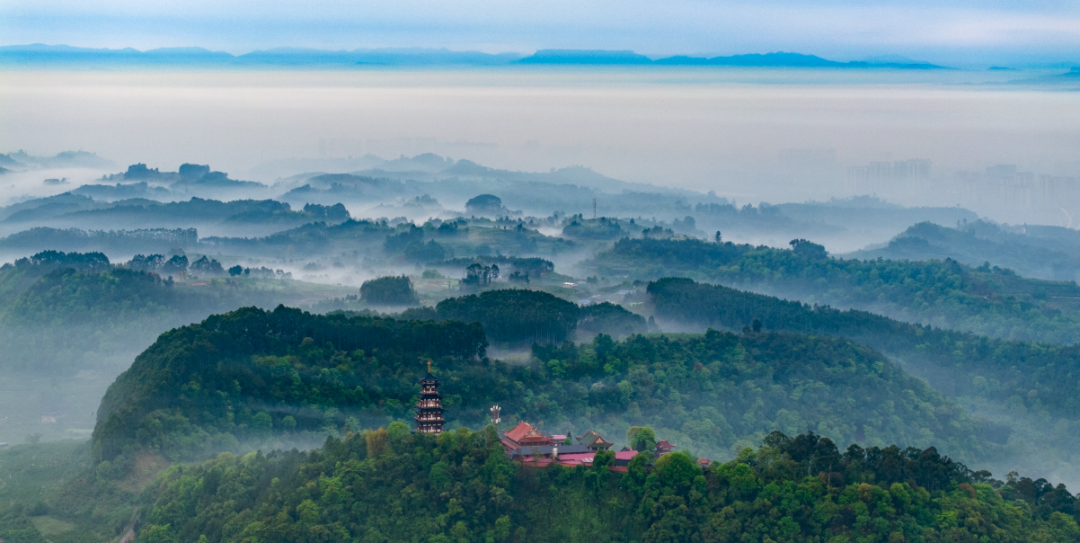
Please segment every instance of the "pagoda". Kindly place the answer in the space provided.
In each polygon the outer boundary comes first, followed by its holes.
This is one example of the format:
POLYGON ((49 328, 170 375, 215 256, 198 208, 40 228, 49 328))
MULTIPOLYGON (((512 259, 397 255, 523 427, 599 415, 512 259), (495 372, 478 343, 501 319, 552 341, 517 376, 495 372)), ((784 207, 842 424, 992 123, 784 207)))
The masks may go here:
POLYGON ((417 413, 415 417, 417 432, 428 434, 441 434, 444 421, 443 408, 441 404, 441 396, 438 391, 439 381, 431 372, 431 362, 428 361, 428 373, 419 379, 421 390, 416 407, 417 413))

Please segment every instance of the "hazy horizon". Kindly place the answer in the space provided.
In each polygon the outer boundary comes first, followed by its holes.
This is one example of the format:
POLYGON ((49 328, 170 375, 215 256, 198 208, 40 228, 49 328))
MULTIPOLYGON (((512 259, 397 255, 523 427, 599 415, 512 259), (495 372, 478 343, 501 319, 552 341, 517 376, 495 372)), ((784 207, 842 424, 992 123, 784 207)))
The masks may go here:
MULTIPOLYGON (((841 72, 822 70, 651 68, 646 70, 611 67, 505 68, 486 69, 371 69, 351 71, 195 70, 26 71, 0 81, 0 122, 9 128, 0 135, 0 150, 45 155, 76 149, 93 151, 122 165, 140 162, 172 172, 183 162, 207 164, 245 180, 259 164, 293 158, 323 158, 372 155, 388 158, 429 152, 507 170, 541 171, 579 165, 620 180, 710 192, 742 202, 789 202, 872 193, 847 184, 845 169, 883 160, 930 159, 933 165, 932 184, 952 180, 958 171, 980 171, 997 164, 1012 164, 1035 175, 1080 176, 1080 93, 999 84, 1016 76, 1000 72, 841 72)), ((956 205, 962 202, 946 191, 930 192, 886 198, 909 205, 956 205)), ((254 180, 273 181, 264 172, 254 180)))
POLYGON ((1080 8, 1069 2, 1021 2, 1014 0, 929 2, 925 0, 855 2, 832 0, 810 4, 780 0, 763 3, 691 0, 655 4, 647 2, 549 2, 541 5, 518 2, 493 3, 477 0, 448 5, 422 0, 344 4, 326 0, 301 5, 236 0, 225 2, 194 1, 179 5, 152 5, 124 0, 110 0, 92 3, 52 0, 30 4, 0 2, 0 30, 6 43, 65 43, 87 47, 144 48, 199 46, 236 53, 278 47, 341 49, 385 47, 435 47, 492 52, 546 49, 626 49, 649 55, 693 54, 710 56, 792 50, 850 61, 877 55, 901 55, 939 63, 974 64, 985 62, 1080 62, 1080 8))

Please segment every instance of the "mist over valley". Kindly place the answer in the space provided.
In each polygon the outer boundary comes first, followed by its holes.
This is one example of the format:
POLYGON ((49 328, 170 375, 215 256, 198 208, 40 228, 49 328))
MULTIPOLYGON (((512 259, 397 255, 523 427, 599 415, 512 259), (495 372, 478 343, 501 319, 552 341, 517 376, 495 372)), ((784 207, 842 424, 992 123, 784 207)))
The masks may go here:
POLYGON ((1079 541, 1080 465, 1080 95, 1069 63, 1021 61, 984 66, 955 53, 933 63, 899 55, 639 54, 629 50, 544 49, 528 54, 421 48, 263 48, 247 54, 196 48, 81 48, 37 44, 0 47, 0 275, 0 542, 165 541, 832 541, 1079 541))

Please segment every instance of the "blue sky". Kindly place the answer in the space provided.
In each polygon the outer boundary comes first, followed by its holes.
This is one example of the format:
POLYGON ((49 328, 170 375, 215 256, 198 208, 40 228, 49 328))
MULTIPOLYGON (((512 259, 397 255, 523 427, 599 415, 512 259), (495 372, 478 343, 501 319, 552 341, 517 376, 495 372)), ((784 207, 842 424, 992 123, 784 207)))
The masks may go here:
POLYGON ((364 0, 347 2, 322 0, 186 0, 182 2, 147 2, 143 0, 0 0, 0 40, 4 44, 42 43, 114 48, 131 46, 140 49, 191 45, 237 53, 282 46, 342 49, 393 47, 445 47, 458 50, 531 52, 540 48, 582 48, 631 49, 650 55, 685 54, 718 55, 782 50, 817 54, 841 61, 876 55, 895 54, 942 63, 1027 62, 1080 62, 1080 0, 904 1, 741 1, 672 0, 666 1, 616 0, 587 1, 575 0, 364 0))

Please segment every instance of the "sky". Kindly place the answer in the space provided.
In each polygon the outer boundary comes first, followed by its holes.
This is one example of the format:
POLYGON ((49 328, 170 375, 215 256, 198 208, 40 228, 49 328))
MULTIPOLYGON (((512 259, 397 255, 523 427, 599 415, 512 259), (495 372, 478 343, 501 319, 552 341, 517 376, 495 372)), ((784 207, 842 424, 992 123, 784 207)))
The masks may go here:
POLYGON ((839 60, 853 60, 879 55, 900 55, 936 63, 967 64, 1080 62, 1080 2, 1073 0, 897 0, 755 1, 687 0, 646 1, 640 0, 367 0, 353 1, 309 0, 186 0, 182 2, 147 2, 143 0, 0 0, 0 44, 48 43, 92 47, 151 49, 161 47, 198 46, 237 54, 275 47, 346 49, 394 47, 438 47, 489 52, 530 52, 544 48, 630 49, 648 55, 694 54, 717 55, 787 51, 815 54, 839 60))

